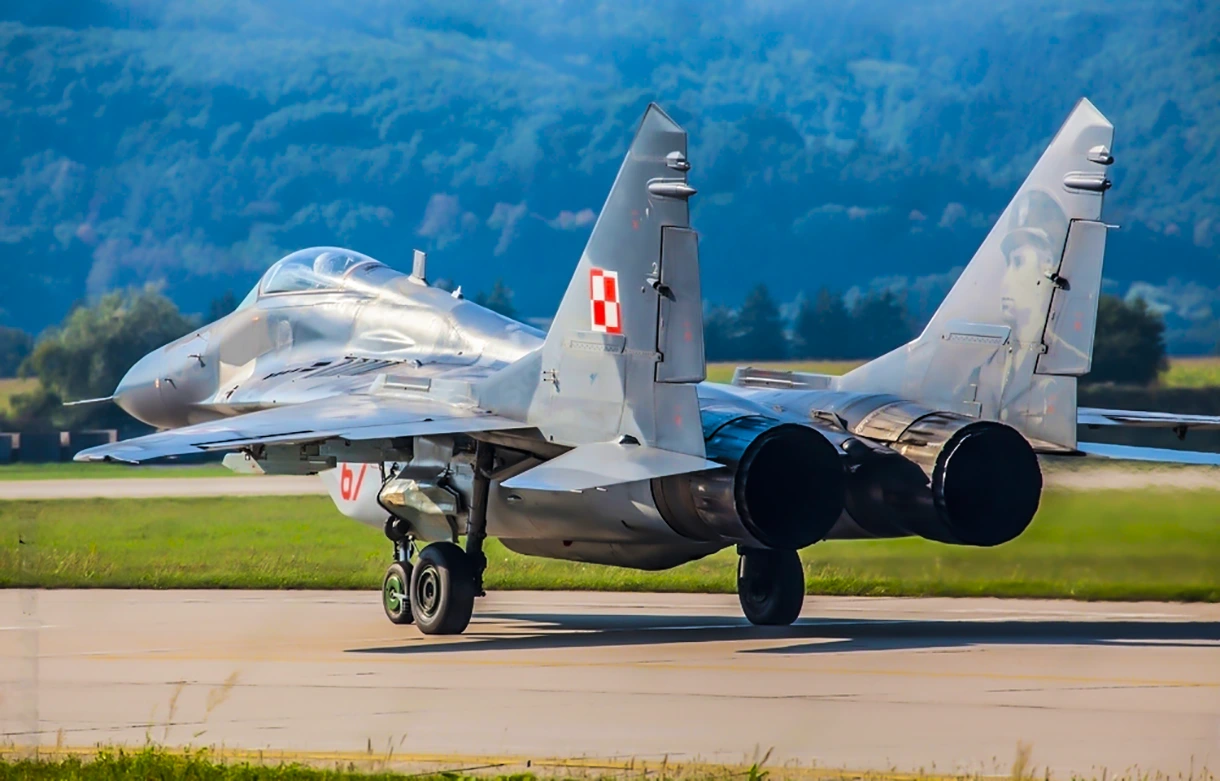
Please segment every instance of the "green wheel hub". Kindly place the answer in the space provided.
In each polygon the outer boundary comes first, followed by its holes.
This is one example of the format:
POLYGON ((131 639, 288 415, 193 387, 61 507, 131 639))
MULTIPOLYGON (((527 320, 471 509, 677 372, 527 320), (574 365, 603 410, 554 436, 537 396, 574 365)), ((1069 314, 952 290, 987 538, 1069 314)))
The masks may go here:
POLYGON ((386 610, 390 612, 397 613, 404 609, 405 602, 407 598, 407 588, 400 577, 396 574, 392 574, 386 580, 383 587, 383 602, 386 610))

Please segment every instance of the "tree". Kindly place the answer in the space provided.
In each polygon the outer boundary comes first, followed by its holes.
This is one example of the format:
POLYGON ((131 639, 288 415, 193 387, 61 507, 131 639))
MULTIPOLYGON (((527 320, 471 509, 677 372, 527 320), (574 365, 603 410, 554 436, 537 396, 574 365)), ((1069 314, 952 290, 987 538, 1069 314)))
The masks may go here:
POLYGON ((0 326, 0 378, 10 378, 15 376, 20 365, 33 349, 34 340, 31 335, 19 329, 0 326))
POLYGON ((835 359, 851 357, 850 349, 852 321, 841 295, 823 287, 812 301, 803 301, 798 313, 795 327, 796 345, 800 357, 819 359, 835 359))
POLYGON ((1136 384, 1150 384, 1168 365, 1164 342, 1164 322, 1160 315, 1150 309, 1142 298, 1127 302, 1114 296, 1104 295, 1099 299, 1096 332, 1091 372, 1083 378, 1084 382, 1095 383, 1106 382, 1136 384))
POLYGON ((486 308, 496 312, 506 317, 516 318, 516 311, 512 303, 513 292, 501 279, 497 279, 494 283, 490 294, 480 293, 476 295, 474 302, 486 308))
POLYGON ((737 317, 737 325, 739 330, 740 348, 744 357, 753 360, 781 360, 786 357, 788 345, 778 307, 764 284, 759 284, 750 291, 737 317))
POLYGON ((28 417, 41 415, 52 409, 58 419, 68 421, 76 414, 93 415, 93 408, 84 408, 79 413, 55 407, 54 401, 102 397, 110 395, 129 368, 147 353, 180 337, 196 326, 195 321, 184 316, 170 300, 152 287, 106 294, 96 305, 74 309, 60 326, 46 333, 20 367, 20 375, 38 377, 41 387, 40 393, 14 399, 15 411, 28 417))
POLYGON ((740 357, 737 320, 736 312, 726 306, 716 306, 707 310, 704 320, 704 341, 706 358, 710 361, 721 361, 732 360, 740 357))
POLYGON ((221 319, 236 310, 239 303, 235 295, 232 290, 226 290, 220 297, 213 299, 210 303, 208 311, 206 315, 206 322, 213 322, 221 319))
POLYGON ((869 294, 858 300, 852 310, 853 345, 856 355, 844 357, 873 358, 891 350, 910 340, 912 335, 905 306, 901 298, 889 290, 869 294))

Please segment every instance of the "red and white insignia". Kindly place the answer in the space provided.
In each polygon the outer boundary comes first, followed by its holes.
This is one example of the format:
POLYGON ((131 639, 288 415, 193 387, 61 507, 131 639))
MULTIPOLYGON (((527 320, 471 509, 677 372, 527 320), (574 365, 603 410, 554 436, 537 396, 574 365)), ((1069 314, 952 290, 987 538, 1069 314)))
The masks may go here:
POLYGON ((593 267, 590 271, 590 291, 592 331, 621 335, 622 331, 618 279, 617 272, 593 267))

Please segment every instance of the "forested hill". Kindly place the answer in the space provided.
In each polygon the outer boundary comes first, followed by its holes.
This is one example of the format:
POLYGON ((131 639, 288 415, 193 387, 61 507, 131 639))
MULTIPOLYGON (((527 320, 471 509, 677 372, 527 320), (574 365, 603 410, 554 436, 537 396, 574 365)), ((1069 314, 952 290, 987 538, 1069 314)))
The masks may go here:
POLYGON ((764 281, 781 301, 826 285, 838 290, 884 286, 906 291, 915 310, 934 306, 1079 96, 1087 95, 1115 122, 1117 161, 1107 217, 1124 228, 1111 238, 1107 269, 1110 292, 1137 292, 1170 309, 1170 347, 1211 350, 1220 332, 1220 3, 1129 0, 948 0, 649 1, 333 0, 8 0, 0 5, 0 268, 0 323, 35 331, 60 319, 75 301, 137 282, 164 279, 167 291, 186 311, 202 311, 228 288, 241 295, 280 254, 310 244, 342 244, 406 268, 414 246, 430 251, 432 275, 452 278, 473 293, 503 277, 524 314, 548 315, 561 295, 639 116, 655 99, 691 132, 696 227, 703 233, 704 293, 711 303, 738 305, 751 285, 764 281))

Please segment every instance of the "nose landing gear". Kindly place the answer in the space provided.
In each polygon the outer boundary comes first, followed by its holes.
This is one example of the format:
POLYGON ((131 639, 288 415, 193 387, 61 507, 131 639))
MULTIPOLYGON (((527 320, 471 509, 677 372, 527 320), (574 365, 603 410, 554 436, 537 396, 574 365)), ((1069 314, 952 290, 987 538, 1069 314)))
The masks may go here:
POLYGON ((388 569, 383 580, 382 599, 386 615, 395 624, 415 623, 424 634, 459 634, 465 630, 472 616, 474 599, 483 595, 483 576, 487 561, 482 548, 486 537, 486 518, 494 453, 491 445, 479 441, 476 446, 473 491, 467 526, 465 550, 450 541, 436 542, 420 550, 413 567, 409 560, 415 551, 415 541, 402 530, 402 523, 394 519, 387 521, 386 534, 394 543, 396 560, 388 569))

